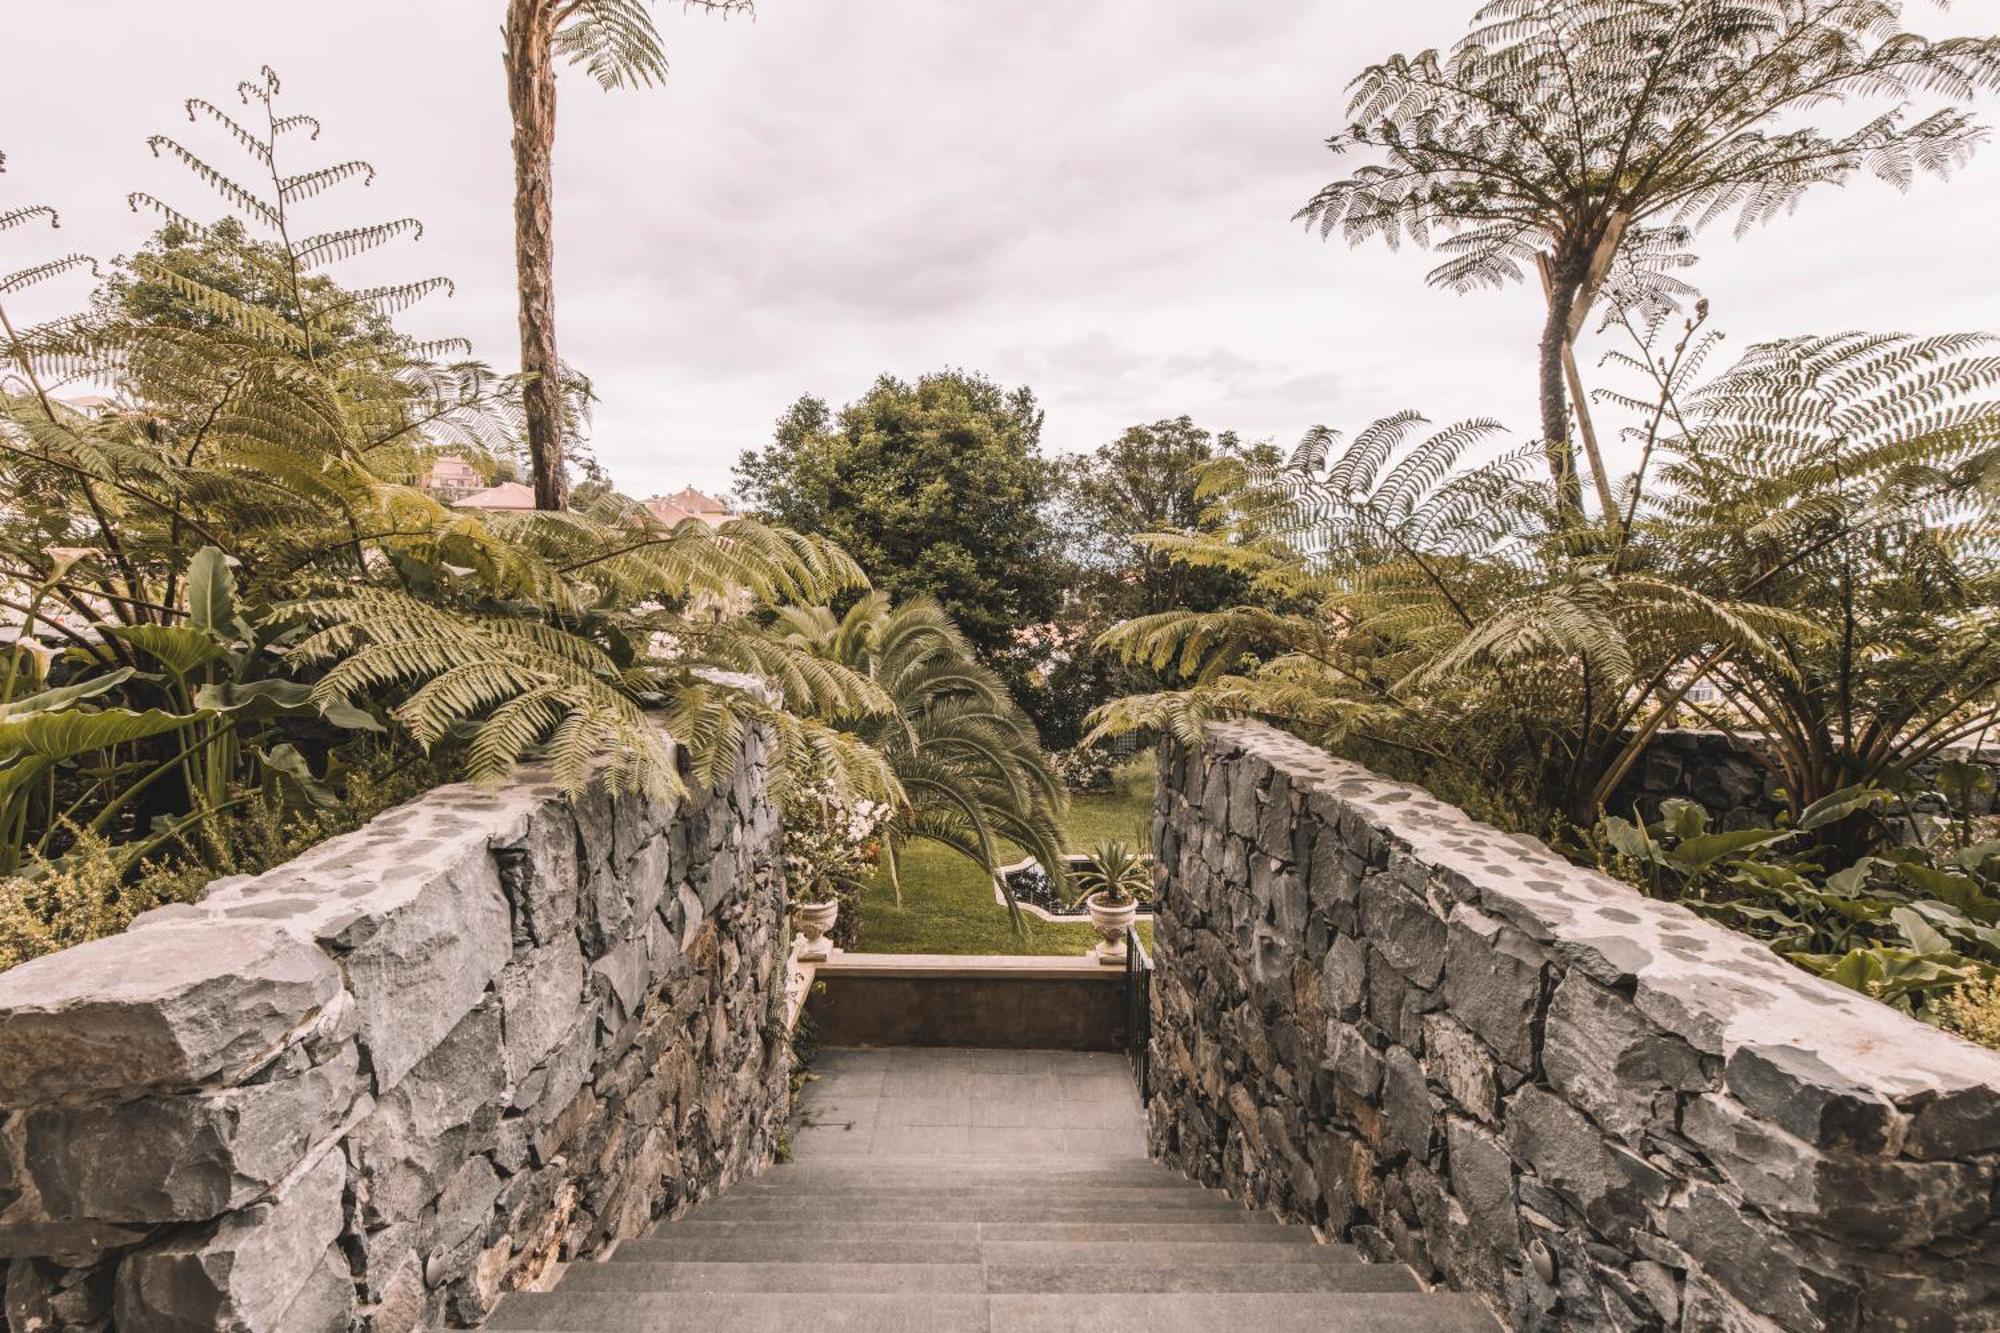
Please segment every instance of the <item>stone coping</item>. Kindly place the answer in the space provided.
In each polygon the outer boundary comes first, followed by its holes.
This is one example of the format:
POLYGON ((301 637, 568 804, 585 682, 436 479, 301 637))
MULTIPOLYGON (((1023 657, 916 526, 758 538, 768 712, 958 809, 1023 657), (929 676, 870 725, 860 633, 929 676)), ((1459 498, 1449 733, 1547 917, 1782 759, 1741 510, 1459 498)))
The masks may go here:
POLYGON ((1006 979, 1122 982, 1125 969, 1098 963, 1092 955, 1065 956, 902 954, 868 953, 835 950, 831 958, 816 965, 819 978, 830 980, 841 977, 931 977, 997 980, 1006 979))

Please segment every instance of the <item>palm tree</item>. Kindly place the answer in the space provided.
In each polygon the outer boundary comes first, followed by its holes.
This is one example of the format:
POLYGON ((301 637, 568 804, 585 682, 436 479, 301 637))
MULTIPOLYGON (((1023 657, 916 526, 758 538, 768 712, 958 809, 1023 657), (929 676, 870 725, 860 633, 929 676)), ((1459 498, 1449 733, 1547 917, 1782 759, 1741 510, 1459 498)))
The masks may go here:
MULTIPOLYGON (((663 44, 646 0, 509 0, 505 31, 505 53, 515 173, 515 228, 525 420, 532 482, 538 509, 565 508, 563 368, 556 340, 553 282, 552 161, 556 105, 556 65, 559 59, 582 66, 605 89, 652 85, 664 79, 668 68, 663 44)), ((725 13, 751 10, 753 0, 683 0, 687 4, 725 13)))
MULTIPOLYGON (((1000 678, 982 664, 947 614, 931 598, 919 597, 893 607, 885 593, 871 592, 840 617, 825 607, 779 609, 775 626, 783 642, 870 680, 893 705, 881 712, 850 715, 839 722, 885 760, 902 791, 902 806, 888 828, 889 870, 896 883, 896 851, 910 839, 927 839, 960 853, 997 878, 1003 840, 1031 853, 1061 889, 1066 872, 1061 825, 1065 796, 1030 723, 1013 702, 1000 678)), ((1023 927, 1021 912, 1000 879, 1017 931, 1023 927)))
MULTIPOLYGON (((1897 3, 1869 0, 1489 0, 1450 54, 1397 55, 1365 69, 1351 84, 1352 127, 1326 141, 1334 153, 1375 152, 1379 158, 1320 190, 1297 214, 1325 235, 1433 245, 1450 255, 1429 281, 1461 290, 1503 286, 1538 268, 1548 293, 1538 361, 1542 435, 1564 522, 1581 511, 1581 485, 1569 431, 1565 376, 1573 371, 1572 343, 1620 254, 1655 281, 1666 281, 1692 231, 1733 212, 1741 230, 1790 210, 1812 186, 1840 182, 1864 169, 1903 188, 1920 169, 1942 176, 1969 156, 1985 132, 1966 111, 1948 105, 1914 117, 1906 102, 1921 94, 1961 100, 2000 86, 2000 37, 1928 40, 1900 28, 1897 3), (1849 98, 1892 100, 1895 104, 1839 132, 1783 122, 1849 98)), ((1601 460, 1590 459, 1607 514, 1613 505, 1601 460)))

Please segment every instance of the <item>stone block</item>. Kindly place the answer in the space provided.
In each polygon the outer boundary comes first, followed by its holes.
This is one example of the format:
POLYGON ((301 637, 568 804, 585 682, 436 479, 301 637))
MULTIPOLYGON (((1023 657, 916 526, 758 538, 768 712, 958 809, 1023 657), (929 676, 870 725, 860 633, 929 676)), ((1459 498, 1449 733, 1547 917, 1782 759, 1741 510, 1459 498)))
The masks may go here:
POLYGON ((1671 1185, 1666 1176, 1639 1157, 1605 1141, 1598 1130, 1577 1110, 1536 1086, 1525 1086, 1510 1099, 1504 1114, 1507 1145, 1515 1161, 1572 1206, 1600 1235, 1617 1238, 1630 1231, 1644 1216, 1644 1207, 1665 1201, 1671 1185))
POLYGON ((1570 972, 1554 990, 1545 1024, 1541 1061, 1550 1083, 1570 1102, 1629 1145, 1641 1142, 1653 1113, 1654 1099, 1662 1091, 1682 1092, 1706 1089, 1710 1084, 1699 1053, 1682 1040, 1653 1026, 1627 998, 1586 978, 1581 972, 1570 972))
MULTIPOLYGON (((327 1063, 237 1088, 149 1097, 123 1103, 41 1109, 25 1115, 25 1161, 43 1219, 132 1225, 208 1219, 249 1204, 282 1182, 306 1156, 329 1140, 365 1093, 357 1053, 351 1045, 339 1049, 327 1063)), ((0 1222, 0 1230, 15 1219, 12 1209, 0 1222)))
POLYGON ((1521 1244, 1514 1188, 1514 1162, 1497 1136, 1460 1117, 1450 1117, 1446 1126, 1446 1163, 1452 1193, 1461 1204, 1479 1245, 1500 1258, 1517 1255, 1521 1244))
POLYGON ((1406 980, 1427 989, 1437 986, 1445 965, 1447 927, 1428 902, 1408 889, 1401 879, 1386 872, 1366 877, 1361 886, 1361 920, 1364 936, 1406 980))
POLYGON ((19 1107, 193 1085, 231 1077, 265 1061, 341 992, 341 974, 313 943, 270 925, 203 922, 137 929, 41 957, 0 973, 0 1105, 19 1107))
POLYGON ((1393 1047, 1383 1060, 1382 1104, 1385 1113, 1404 1149, 1415 1162, 1427 1162, 1432 1156, 1441 1104, 1428 1088, 1423 1070, 1417 1060, 1405 1047, 1393 1047))
POLYGON ((584 959, 574 933, 569 931, 548 944, 516 957, 500 974, 498 987, 505 1068, 510 1079, 517 1079, 541 1062, 564 1034, 575 1025, 577 1014, 584 1004, 585 984, 584 959))
POLYGON ((1797 1047, 1748 1044, 1735 1049, 1726 1063, 1725 1078, 1729 1091, 1749 1109, 1818 1148, 1842 1147, 1862 1152, 1894 1152, 1901 1146, 1906 1130, 1906 1119, 1888 1099, 1832 1066, 1814 1052, 1797 1047))
POLYGON ((356 1210, 365 1223, 373 1228, 417 1215, 438 1195, 446 1179, 467 1154, 486 1150, 496 1133, 506 1084, 501 1005, 489 1000, 464 1017, 456 1028, 426 1056, 349 1136, 346 1144, 355 1169, 356 1210))
POLYGON ((1944 1236, 1971 1234, 1992 1217, 1993 1168, 1976 1163, 1907 1161, 1841 1151, 1823 1152, 1747 1112, 1725 1097, 1707 1096, 1692 1100, 1684 1110, 1682 1130, 1749 1202, 1769 1214, 1789 1218, 1817 1232, 1841 1237, 1874 1250, 1905 1250, 1928 1245, 1944 1236))
POLYGON ((574 933, 579 891, 578 835, 576 822, 566 802, 550 800, 531 812, 520 837, 492 845, 502 889, 512 909, 516 943, 522 947, 546 946, 574 933))
POLYGON ((379 1092, 391 1089, 459 1023, 491 985, 512 954, 512 920, 495 861, 481 848, 438 869, 420 868, 413 880, 383 895, 377 909, 330 939, 357 1005, 362 1043, 369 1055, 379 1092))
POLYGON ((344 1225, 342 1201, 346 1167, 341 1153, 329 1151, 292 1181, 275 1199, 229 1215, 210 1233, 182 1236, 133 1252, 118 1266, 116 1308, 118 1327, 172 1333, 323 1333, 345 1328, 354 1293, 348 1283, 344 1302, 315 1282, 344 1225), (302 1295, 308 1302, 297 1319, 292 1314, 302 1295))
POLYGON ((1501 1085, 1493 1057, 1482 1043, 1454 1019, 1443 1013, 1430 1013, 1422 1019, 1424 1066, 1429 1079, 1447 1089, 1456 1106, 1491 1124, 1497 1117, 1501 1085))
POLYGON ((1534 1037, 1541 1006, 1547 969, 1544 951, 1526 936, 1465 905, 1458 906, 1448 922, 1443 992, 1446 1009, 1458 1020, 1483 1039, 1500 1059, 1521 1073, 1535 1073, 1534 1037))

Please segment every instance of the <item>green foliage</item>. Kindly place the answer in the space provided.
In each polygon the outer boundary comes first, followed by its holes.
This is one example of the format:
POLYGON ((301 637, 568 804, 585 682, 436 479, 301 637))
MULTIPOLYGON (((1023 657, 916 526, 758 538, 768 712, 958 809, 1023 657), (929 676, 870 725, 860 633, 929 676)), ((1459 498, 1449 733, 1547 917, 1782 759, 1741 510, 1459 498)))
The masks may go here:
POLYGON ((1108 839, 1095 845, 1090 850, 1086 863, 1074 872, 1075 884, 1074 901, 1079 902, 1097 896, 1105 907, 1116 907, 1150 899, 1153 891, 1153 877, 1150 857, 1136 851, 1126 842, 1108 839))
POLYGON ((1258 517, 1253 538, 1160 536, 1155 543, 1173 559, 1236 571, 1265 601, 1204 614, 1172 612, 1127 621, 1099 641, 1129 661, 1192 678, 1191 686, 1118 701, 1100 713, 1098 734, 1157 727, 1191 739, 1211 715, 1250 714, 1279 722, 1323 743, 1400 756, 1420 774, 1452 768, 1533 827, 1592 811, 1600 777, 1656 726, 1671 697, 1662 687, 1677 665, 1710 645, 1765 656, 1773 617, 1761 608, 1715 598, 1611 557, 1617 536, 1608 524, 1558 528, 1556 485, 1534 474, 1537 445, 1507 449, 1476 465, 1460 466, 1469 451, 1492 452, 1500 430, 1477 419, 1432 432, 1419 415, 1407 412, 1372 423, 1349 443, 1327 428, 1315 428, 1283 464, 1226 461, 1212 470, 1207 484, 1258 517))
MULTIPOLYGON (((1003 862, 1002 845, 1023 848, 1046 865, 1063 866, 1061 821, 1065 805, 1063 792, 1029 722, 1014 705, 1001 678, 978 661, 968 642, 938 604, 922 597, 893 607, 886 593, 868 593, 841 617, 826 608, 783 608, 777 614, 777 628, 790 648, 820 657, 869 681, 888 700, 888 707, 870 712, 849 709, 835 714, 835 724, 883 758, 899 796, 886 830, 889 874, 900 904, 899 853, 912 839, 934 842, 959 854, 993 877, 1003 862)), ((1019 930, 1021 914, 1009 895, 1009 906, 1019 930)))
POLYGON ((874 586, 899 603, 926 596, 940 604, 980 655, 1020 696, 1042 653, 1022 640, 1022 630, 1052 621, 1060 605, 1066 570, 1046 511, 1053 487, 1053 468, 1038 452, 1043 414, 1026 388, 1008 392, 980 376, 948 370, 924 376, 912 384, 886 376, 836 417, 819 398, 803 397, 780 419, 772 445, 742 454, 736 467, 737 486, 747 503, 774 522, 825 537, 851 554, 874 586))
POLYGON ((1756 828, 1711 832, 1705 811, 1687 802, 1665 802, 1660 820, 1648 826, 1611 816, 1596 830, 1607 868, 1624 873, 1656 897, 1667 898, 1759 939, 1811 972, 1936 1021, 1943 1001, 1966 986, 1989 985, 2000 976, 2000 842, 1900 847, 1843 864, 1834 849, 1803 850, 1800 835, 1889 800, 1891 794, 1875 787, 1835 792, 1808 810, 1797 830, 1756 828))
POLYGON ((1882 783, 1987 728, 2000 709, 2000 359, 1989 336, 1914 337, 1850 334, 1788 340, 1755 348, 1731 371, 1674 399, 1685 428, 1664 443, 1663 496, 1637 538, 1655 547, 1660 565, 1708 596, 1734 596, 1783 617, 1769 626, 1776 654, 1718 657, 1706 670, 1725 698, 1724 724, 1737 719, 1763 735, 1795 812, 1839 788, 1882 783))
POLYGON ((2000 975, 1990 979, 1971 981, 1938 997, 1934 1006, 1939 1025, 1972 1041, 2000 1050, 2000 975))
MULTIPOLYGON (((1671 354, 1657 355, 1658 317, 1626 362, 1656 376, 1653 399, 1627 398, 1641 466, 1619 486, 1622 513, 1558 526, 1554 484, 1533 475, 1534 445, 1465 465, 1468 452, 1493 453, 1498 428, 1478 420, 1426 435, 1414 413, 1382 419, 1345 444, 1321 428, 1278 468, 1224 461, 1207 483, 1260 516, 1255 535, 1153 538, 1174 559, 1237 571, 1270 592, 1264 604, 1134 618, 1103 636, 1103 645, 1132 662, 1191 675, 1191 686, 1118 701, 1100 714, 1100 733, 1159 726, 1191 738, 1211 715, 1259 715, 1421 778, 1482 793, 1473 803, 1542 832, 1592 824, 1659 729, 1691 711, 1718 727, 1749 723, 1767 738, 1795 814, 1839 787, 1883 783, 2000 716, 2000 582, 1996 582, 2000 363, 1979 338, 1835 338, 1767 344, 1707 385, 1690 384, 1711 344, 1689 320, 1671 354), (1706 679, 1723 692, 1720 710, 1688 703, 1689 688, 1706 679)), ((1852 820, 1814 833, 1858 854, 1870 827, 1852 820)))
POLYGON ((381 740, 364 740, 328 774, 339 799, 307 806, 261 802, 245 804, 217 820, 214 841, 220 852, 213 862, 167 855, 134 863, 130 850, 87 828, 77 828, 69 854, 32 874, 0 877, 0 971, 47 953, 122 930, 136 915, 159 906, 193 900, 216 874, 253 874, 273 867, 322 839, 357 828, 382 810, 417 795, 450 775, 446 764, 381 740))
POLYGON ((1116 696, 1157 689, 1169 682, 1158 673, 1089 652, 1089 643, 1120 620, 1178 609, 1212 611, 1251 598, 1248 582, 1229 570, 1197 566, 1167 557, 1150 539, 1154 533, 1220 534, 1231 517, 1197 493, 1202 471, 1219 457, 1274 457, 1266 445, 1247 451, 1229 431, 1216 437, 1184 416, 1131 427, 1094 451, 1060 460, 1056 516, 1072 573, 1055 629, 1057 648, 1044 671, 1033 680, 1030 706, 1049 745, 1075 747, 1091 710, 1116 696))
MULTIPOLYGON (((670 528, 606 487, 587 508, 559 513, 487 514, 449 509, 411 484, 429 453, 447 447, 505 457, 514 452, 518 386, 444 344, 423 347, 395 333, 388 315, 449 286, 436 279, 351 291, 324 274, 334 261, 421 234, 415 220, 316 229, 308 214, 342 185, 367 179, 365 163, 293 164, 311 118, 280 112, 278 80, 268 72, 240 86, 241 118, 195 98, 188 116, 245 166, 241 180, 177 138, 150 142, 224 200, 235 222, 207 228, 150 193, 132 201, 165 217, 169 232, 110 283, 87 315, 19 329, 0 305, 0 482, 11 499, 0 519, 0 602, 21 628, 1 661, 0 872, 23 863, 54 885, 74 870, 90 882, 63 900, 104 901, 99 870, 130 878, 148 858, 218 869, 229 863, 232 822, 254 810, 300 813, 337 799, 336 775, 354 735, 389 726, 482 779, 499 779, 521 760, 546 758, 567 787, 593 780, 661 793, 724 781, 751 724, 776 733, 779 785, 797 775, 892 799, 897 779, 851 727, 890 703, 869 677, 766 631, 759 613, 850 596, 865 587, 859 568, 831 543, 750 521, 670 528), (111 398, 87 412, 62 398, 72 383, 109 387, 111 398)), ((35 265, 0 281, 0 296, 89 267, 83 259, 35 265)), ((2 213, 7 228, 51 220, 45 209, 2 213)))

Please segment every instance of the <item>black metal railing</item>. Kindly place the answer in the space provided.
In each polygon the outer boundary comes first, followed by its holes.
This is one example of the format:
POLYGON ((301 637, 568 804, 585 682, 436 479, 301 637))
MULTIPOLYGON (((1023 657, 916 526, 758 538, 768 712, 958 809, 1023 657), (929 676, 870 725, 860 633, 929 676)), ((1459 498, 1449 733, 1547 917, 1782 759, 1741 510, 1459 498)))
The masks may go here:
POLYGON ((1150 1059, 1149 1054, 1151 1019, 1150 998, 1152 962, 1136 927, 1127 927, 1125 981, 1127 1054, 1132 1063, 1142 1105, 1150 1100, 1150 1059))

